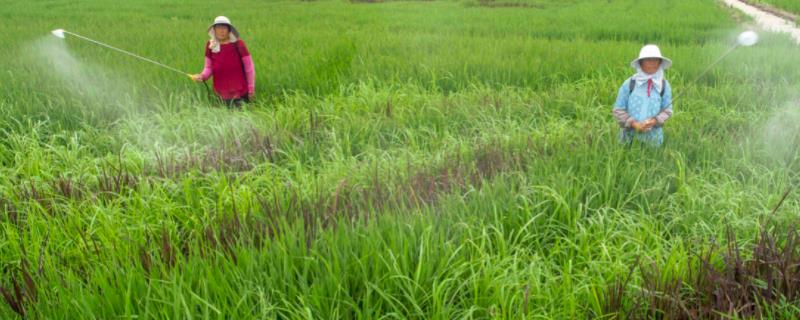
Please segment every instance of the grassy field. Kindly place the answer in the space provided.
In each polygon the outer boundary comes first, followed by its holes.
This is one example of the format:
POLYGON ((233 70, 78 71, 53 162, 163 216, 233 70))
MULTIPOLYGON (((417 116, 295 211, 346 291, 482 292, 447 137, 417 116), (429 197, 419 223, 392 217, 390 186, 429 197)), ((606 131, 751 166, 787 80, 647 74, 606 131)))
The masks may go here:
MULTIPOLYGON (((642 294, 661 288, 653 279, 686 281, 680 292, 702 307, 702 287, 691 287, 707 260, 715 270, 726 270, 725 247, 734 244, 750 260, 762 230, 781 236, 796 222, 800 195, 789 194, 779 211, 770 213, 786 189, 797 182, 796 137, 800 131, 797 97, 800 80, 800 55, 788 37, 764 34, 761 45, 740 49, 697 83, 687 83, 726 50, 748 19, 713 1, 659 0, 645 6, 636 1, 456 1, 359 3, 324 1, 265 2, 240 0, 208 5, 193 1, 2 1, 4 28, 0 59, 0 261, 0 318, 130 318, 453 319, 457 318, 552 319, 658 317, 661 300, 642 294), (207 25, 219 13, 232 18, 253 54, 257 70, 257 102, 238 113, 219 108, 206 98, 205 89, 180 76, 72 38, 58 40, 48 32, 59 27, 151 57, 188 72, 200 72, 207 25), (667 75, 680 97, 662 149, 619 146, 610 112, 618 87, 633 71, 627 66, 644 43, 657 43, 675 63, 667 75)), ((800 316, 792 294, 761 301, 757 313, 783 318, 800 316)), ((792 258, 792 239, 776 241, 792 258)))
POLYGON ((769 5, 795 14, 800 14, 800 2, 792 0, 757 0, 753 2, 769 5))

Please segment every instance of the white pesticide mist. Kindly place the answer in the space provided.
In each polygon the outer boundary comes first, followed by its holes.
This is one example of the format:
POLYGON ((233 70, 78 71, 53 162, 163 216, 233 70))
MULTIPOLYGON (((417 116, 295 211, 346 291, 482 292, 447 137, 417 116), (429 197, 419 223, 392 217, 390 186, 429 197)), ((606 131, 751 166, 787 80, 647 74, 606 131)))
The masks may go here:
POLYGON ((82 102, 82 108, 101 108, 109 110, 83 110, 84 112, 99 111, 109 112, 111 105, 119 111, 125 110, 122 106, 129 107, 135 105, 129 89, 129 82, 96 64, 85 63, 76 58, 69 50, 68 44, 62 39, 49 35, 31 43, 27 48, 23 49, 28 63, 37 68, 44 82, 43 87, 47 89, 49 95, 59 95, 68 96, 82 102))
POLYGON ((158 113, 151 113, 137 117, 128 117, 117 125, 116 134, 120 137, 124 138, 129 145, 147 153, 157 152, 162 155, 171 153, 181 155, 188 153, 204 152, 210 150, 219 150, 229 147, 233 144, 242 143, 247 144, 246 137, 251 136, 253 132, 260 132, 263 125, 257 125, 248 113, 201 106, 188 106, 181 110, 171 110, 158 113))
POLYGON ((794 158, 795 154, 799 151, 800 139, 800 100, 796 100, 786 104, 781 108, 775 110, 771 116, 765 123, 763 128, 762 137, 765 150, 770 157, 785 164, 789 164, 794 158))
POLYGON ((58 81, 60 86, 66 83, 71 83, 72 85, 84 87, 86 83, 90 80, 85 66, 77 60, 69 53, 63 40, 47 36, 35 42, 26 50, 31 64, 39 67, 42 75, 49 78, 45 81, 58 81))
MULTIPOLYGON (((152 88, 127 80, 110 69, 92 61, 90 53, 104 48, 87 48, 82 44, 72 43, 68 35, 63 40, 56 31, 34 41, 23 49, 24 62, 36 73, 34 88, 46 94, 47 98, 59 101, 66 108, 86 117, 87 124, 103 126, 117 146, 125 146, 126 152, 136 152, 148 158, 168 157, 172 154, 184 155, 212 149, 220 149, 251 134, 257 126, 247 113, 230 111, 224 108, 214 108, 202 103, 198 104, 191 92, 162 92, 152 88), (81 46, 79 53, 71 53, 71 46, 81 46), (88 116, 103 120, 102 122, 88 122, 88 116)), ((177 77, 175 81, 189 81, 177 77)))

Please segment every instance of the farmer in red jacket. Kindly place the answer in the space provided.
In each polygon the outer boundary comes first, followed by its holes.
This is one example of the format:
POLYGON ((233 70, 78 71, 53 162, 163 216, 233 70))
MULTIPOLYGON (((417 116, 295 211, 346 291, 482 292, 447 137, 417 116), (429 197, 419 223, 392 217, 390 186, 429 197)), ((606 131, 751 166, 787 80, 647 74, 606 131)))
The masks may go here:
POLYGON ((193 80, 199 82, 207 80, 213 76, 213 82, 214 90, 227 106, 239 107, 243 104, 253 99, 255 91, 255 70, 252 58, 244 42, 239 39, 239 33, 227 17, 219 16, 209 28, 208 33, 211 38, 206 44, 205 55, 205 65, 203 71, 199 74, 192 75, 193 80))

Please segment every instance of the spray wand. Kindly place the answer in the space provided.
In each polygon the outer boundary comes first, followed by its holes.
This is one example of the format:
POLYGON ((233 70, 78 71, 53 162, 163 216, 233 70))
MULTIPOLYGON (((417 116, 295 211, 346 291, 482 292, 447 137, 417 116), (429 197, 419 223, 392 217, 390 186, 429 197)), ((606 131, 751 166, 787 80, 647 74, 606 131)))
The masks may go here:
MULTIPOLYGON (((89 38, 63 29, 57 29, 50 32, 55 36, 64 40, 67 34, 88 42, 125 54, 132 57, 180 74, 188 77, 194 81, 192 74, 164 64, 159 62, 133 53, 89 38)), ((203 81, 209 100, 212 96, 211 91, 206 81, 203 81)))

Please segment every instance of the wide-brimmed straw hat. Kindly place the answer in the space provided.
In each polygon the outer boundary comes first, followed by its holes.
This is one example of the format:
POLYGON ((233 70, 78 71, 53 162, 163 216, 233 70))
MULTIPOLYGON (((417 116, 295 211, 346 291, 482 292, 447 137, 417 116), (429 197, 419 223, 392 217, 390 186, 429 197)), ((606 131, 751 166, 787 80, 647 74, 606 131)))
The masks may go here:
POLYGON ((239 38, 239 34, 237 30, 232 24, 228 18, 224 16, 219 16, 215 18, 214 23, 211 24, 208 29, 209 36, 214 36, 213 30, 214 26, 219 25, 225 25, 229 26, 231 32, 235 37, 239 38))
POLYGON ((631 67, 636 68, 640 67, 640 62, 642 59, 653 58, 658 58, 662 60, 662 65, 663 69, 668 69, 672 65, 672 61, 670 59, 663 56, 658 46, 650 44, 643 47, 640 52, 639 57, 631 62, 631 67))

